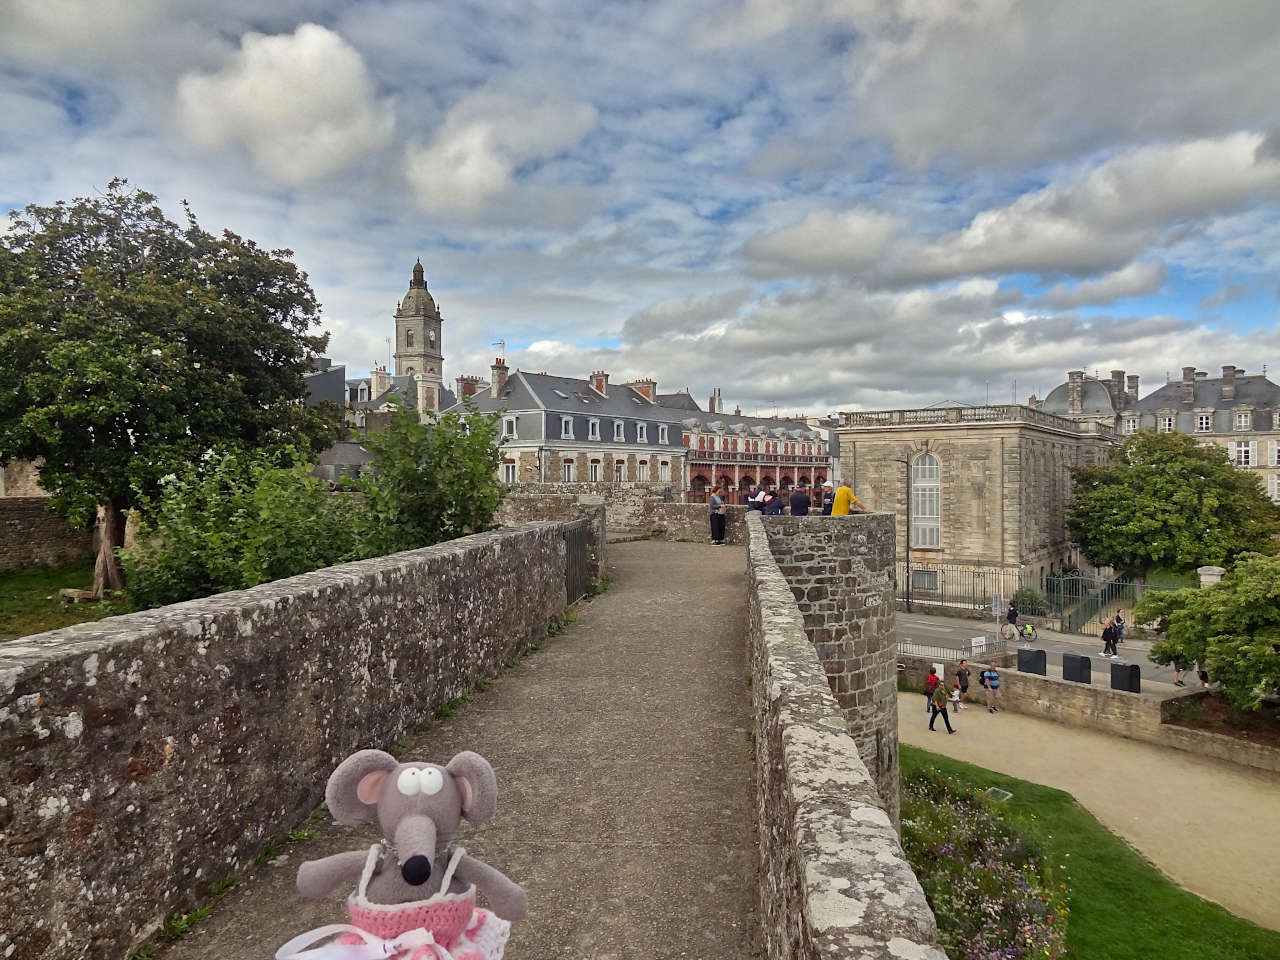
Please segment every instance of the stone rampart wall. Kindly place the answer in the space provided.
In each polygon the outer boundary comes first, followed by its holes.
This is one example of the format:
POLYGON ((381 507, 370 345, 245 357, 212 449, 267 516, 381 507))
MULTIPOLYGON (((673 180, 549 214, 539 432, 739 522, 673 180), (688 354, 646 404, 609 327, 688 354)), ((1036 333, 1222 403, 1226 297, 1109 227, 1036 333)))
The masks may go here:
POLYGON ((321 802, 326 778, 341 759, 358 747, 388 747, 545 634, 549 620, 566 606, 564 524, 533 524, 475 535, 428 548, 334 567, 240 591, 59 630, 0 645, 0 925, 11 939, 0 953, 30 960, 124 957, 170 913, 198 904, 217 880, 241 868, 267 840, 298 824, 321 802))
POLYGON ((605 503, 609 527, 613 529, 635 529, 643 527, 643 513, 646 502, 651 500, 674 502, 680 499, 679 487, 673 483, 627 481, 622 483, 602 482, 563 482, 530 484, 514 487, 507 499, 520 499, 531 496, 570 496, 576 498, 599 498, 605 503))
MULTIPOLYGON (((998 665, 1001 680, 999 704, 1003 709, 1197 754, 1269 771, 1280 772, 1280 749, 1166 722, 1175 701, 1198 696, 1200 692, 1189 690, 1164 699, 1110 689, 1110 663, 1094 663, 1093 683, 1083 684, 1049 676, 1017 672, 1016 667, 998 665)), ((913 689, 923 690, 923 680, 933 662, 927 658, 898 655, 913 689)), ((985 694, 977 678, 986 663, 969 661, 972 677, 968 700, 983 703, 985 694)), ((956 663, 945 664, 945 683, 950 687, 956 663)))
POLYGON ((2 497, 0 501, 0 570, 15 569, 32 565, 56 565, 89 558, 93 551, 93 534, 91 528, 77 528, 46 512, 48 497, 2 497))
POLYGON ((866 514, 849 516, 763 517, 762 522, 772 553, 798 607, 808 638, 824 668, 830 685, 865 764, 870 769, 893 820, 897 822, 899 805, 896 674, 897 652, 893 595, 895 528, 891 514, 866 514))
MULTIPOLYGON (((573 504, 603 504, 605 522, 610 530, 624 530, 647 534, 666 541, 708 542, 710 535, 709 512, 706 504, 688 504, 653 495, 608 499, 585 491, 538 494, 515 492, 508 494, 498 512, 498 521, 505 524, 525 522, 533 520, 561 520, 573 517, 573 504)), ((729 505, 726 516, 726 543, 740 545, 746 543, 745 507, 729 505)), ((544 486, 577 487, 596 489, 600 484, 561 484, 544 486)))
POLYGON ((760 883, 761 922, 768 960, 903 960, 946 960, 936 943, 936 923, 917 880, 906 861, 876 781, 863 762, 809 636, 791 587, 774 559, 762 520, 757 514, 746 520, 749 538, 748 607, 757 757, 757 800, 761 858, 760 883))
POLYGON ((508 495, 500 505, 494 520, 504 526, 514 526, 532 522, 568 522, 576 520, 586 521, 588 533, 588 575, 591 583, 599 583, 606 573, 606 508, 601 498, 589 495, 558 494, 542 496, 508 495))

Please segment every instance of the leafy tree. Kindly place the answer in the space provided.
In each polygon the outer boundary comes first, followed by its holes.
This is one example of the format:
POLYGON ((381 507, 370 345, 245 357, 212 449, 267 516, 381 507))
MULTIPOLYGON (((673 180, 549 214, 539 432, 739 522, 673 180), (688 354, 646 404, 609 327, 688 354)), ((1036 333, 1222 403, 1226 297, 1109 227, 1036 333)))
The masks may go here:
POLYGON ((145 501, 137 546, 121 553, 131 602, 140 609, 248 587, 361 557, 358 535, 361 500, 357 495, 329 493, 328 484, 313 476, 310 460, 300 451, 291 447, 275 451, 210 450, 199 462, 182 466, 176 474, 161 478, 161 488, 154 500, 145 501))
POLYGON ((1280 691, 1280 557, 1249 554, 1240 557, 1232 570, 1217 584, 1201 589, 1147 592, 1134 610, 1134 622, 1155 624, 1165 637, 1153 645, 1150 657, 1156 663, 1177 663, 1185 668, 1199 660, 1230 701, 1241 709, 1256 710, 1264 697, 1280 691))
POLYGON ((367 504, 365 544, 376 555, 417 548, 488 529, 503 495, 496 475, 501 456, 498 440, 499 415, 481 413, 464 400, 464 412, 449 412, 420 423, 417 412, 397 407, 384 430, 370 434, 364 443, 375 459, 357 482, 367 504))
POLYGON ((1273 538, 1280 530, 1280 510, 1268 500, 1257 477, 1233 467, 1220 447, 1201 447, 1190 435, 1140 431, 1112 450, 1108 464, 1075 470, 1075 492, 1067 513, 1070 534, 1095 565, 1145 570, 1158 566, 1184 570, 1207 564, 1224 565, 1243 552, 1274 553, 1277 546, 1273 538))
POLYGON ((202 230, 188 207, 185 228, 166 219, 153 196, 116 179, 104 194, 12 213, 10 229, 0 240, 0 464, 16 458, 37 461, 41 485, 52 495, 52 508, 76 523, 102 515, 94 592, 123 586, 115 550, 123 541, 124 511, 157 494, 160 479, 220 443, 260 446, 294 443, 312 451, 324 447, 336 433, 336 412, 305 407, 303 375, 311 357, 324 349, 328 336, 312 334, 319 308, 305 274, 290 261, 291 250, 268 251, 229 231, 217 237, 202 230))

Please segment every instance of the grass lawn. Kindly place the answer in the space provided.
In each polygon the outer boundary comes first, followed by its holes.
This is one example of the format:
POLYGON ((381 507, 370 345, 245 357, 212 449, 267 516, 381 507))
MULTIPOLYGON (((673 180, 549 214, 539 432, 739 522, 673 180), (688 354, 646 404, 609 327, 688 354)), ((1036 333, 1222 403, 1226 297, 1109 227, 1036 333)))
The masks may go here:
POLYGON ((30 567, 19 570, 0 572, 0 642, 103 617, 103 613, 97 604, 81 604, 62 606, 57 597, 57 591, 62 588, 88 589, 93 579, 93 560, 60 567, 30 567))
MULTIPOLYGON (((1280 933, 1262 928, 1178 887, 1098 821, 1066 792, 1010 777, 903 744, 900 749, 903 776, 931 766, 983 788, 994 786, 1012 793, 1013 797, 1001 806, 1037 818, 1031 828, 1055 864, 1066 864, 1071 879, 1067 944, 1081 960, 1270 960, 1280 957, 1280 933)), ((1171 842, 1197 842, 1203 844, 1205 859, 1213 861, 1212 824, 1205 824, 1199 837, 1171 838, 1171 842)))

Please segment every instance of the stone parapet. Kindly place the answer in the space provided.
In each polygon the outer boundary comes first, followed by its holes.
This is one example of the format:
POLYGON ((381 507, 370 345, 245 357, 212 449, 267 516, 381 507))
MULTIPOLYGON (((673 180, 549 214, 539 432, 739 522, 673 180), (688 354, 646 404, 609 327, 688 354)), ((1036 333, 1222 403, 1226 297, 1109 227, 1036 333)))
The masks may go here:
MULTIPOLYGON (((788 581, 775 561, 763 517, 748 516, 748 615, 757 758, 757 798, 761 856, 760 887, 761 921, 767 956, 771 959, 946 960, 936 943, 936 923, 919 884, 907 863, 875 778, 863 762, 830 686, 788 581)), ((852 534, 870 520, 873 532, 879 530, 874 518, 847 518, 852 534)), ((892 559, 892 524, 888 548, 892 559)), ((897 776, 895 745, 893 776, 897 776)))
POLYGON ((93 551, 93 533, 91 527, 77 528, 46 512, 48 497, 1 497, 0 502, 0 570, 16 569, 33 565, 58 565, 89 558, 93 551))
POLYGON ((401 554, 346 564, 239 591, 41 634, 0 646, 0 930, 12 939, 3 947, 24 960, 124 957, 170 913, 195 907, 218 880, 241 869, 268 840, 301 823, 322 799, 326 778, 343 757, 361 747, 388 747, 539 638, 566 606, 564 525, 549 523, 501 529, 401 554))
POLYGON ((826 672, 827 679, 866 766, 870 769, 893 821, 897 821, 899 805, 894 577, 895 524, 890 514, 866 514, 849 516, 767 517, 761 518, 772 554, 801 614, 806 634, 826 672))
MULTIPOLYGON (((574 504, 599 505, 609 529, 630 531, 673 542, 708 542, 710 537, 709 510, 707 504, 689 504, 651 495, 617 496, 611 499, 585 490, 581 492, 541 494, 511 493, 504 500, 496 517, 500 523, 517 523, 535 520, 566 520, 574 517, 574 504)), ((737 545, 746 544, 746 506, 729 505, 726 509, 726 543, 737 545)))

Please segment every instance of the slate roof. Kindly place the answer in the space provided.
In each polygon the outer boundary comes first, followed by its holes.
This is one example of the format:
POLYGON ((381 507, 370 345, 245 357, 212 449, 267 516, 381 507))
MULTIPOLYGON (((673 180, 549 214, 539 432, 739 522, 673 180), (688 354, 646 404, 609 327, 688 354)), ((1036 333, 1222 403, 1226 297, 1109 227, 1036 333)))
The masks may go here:
POLYGON ((727 433, 742 436, 786 440, 817 439, 823 437, 822 433, 802 422, 788 419, 766 418, 707 412, 698 410, 682 418, 682 424, 692 429, 700 425, 703 430, 718 431, 722 429, 727 433))
MULTIPOLYGON (((400 397, 402 402, 410 409, 416 409, 417 391, 415 378, 407 376, 391 376, 390 381, 390 388, 371 400, 350 404, 355 410, 377 410, 394 396, 400 397)), ((456 399, 452 391, 438 386, 438 398, 439 408, 443 410, 456 404, 456 399)), ((349 386, 360 384, 360 380, 347 381, 349 386)), ((367 377, 363 382, 368 383, 367 377)))
POLYGON ((662 406, 689 410, 700 411, 701 409, 689 392, 682 391, 671 394, 657 394, 657 403, 662 406))
MULTIPOLYGON (((1195 381, 1193 408, 1210 408, 1228 410, 1240 405, 1252 406, 1257 410, 1280 408, 1280 386, 1261 375, 1239 376, 1235 377, 1235 399, 1225 401, 1221 399, 1222 378, 1200 378, 1195 381)), ((1184 406, 1182 399, 1182 381, 1175 380, 1168 382, 1139 401, 1138 410, 1145 412, 1155 412, 1162 409, 1178 409, 1184 406)))
MULTIPOLYGON (((1082 382, 1082 409, 1073 415, 1114 415, 1117 411, 1114 405, 1110 391, 1101 380, 1085 376, 1082 382)), ((1062 383, 1055 387, 1036 407, 1043 412, 1056 415, 1065 416, 1069 414, 1069 383, 1062 383)))
POLYGON ((479 410, 490 411, 505 408, 513 411, 539 409, 558 413, 640 418, 671 423, 679 421, 679 412, 651 402, 632 388, 619 384, 609 384, 606 395, 602 396, 592 389, 588 380, 517 371, 510 375, 499 397, 495 399, 487 389, 471 398, 479 410))

